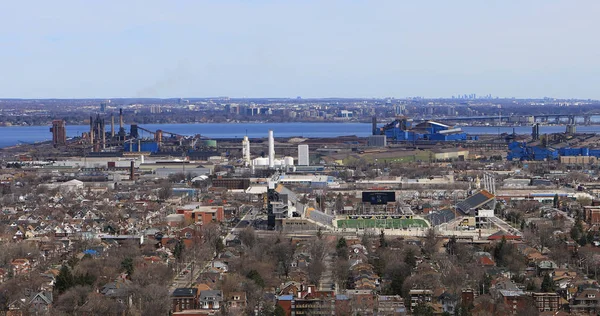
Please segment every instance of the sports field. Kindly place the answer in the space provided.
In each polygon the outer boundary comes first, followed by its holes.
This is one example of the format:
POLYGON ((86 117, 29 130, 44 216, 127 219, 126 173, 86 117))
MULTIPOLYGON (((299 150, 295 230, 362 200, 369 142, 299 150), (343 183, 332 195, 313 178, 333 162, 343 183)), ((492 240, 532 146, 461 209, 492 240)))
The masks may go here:
POLYGON ((395 229, 399 229, 415 227, 429 227, 425 221, 421 219, 345 219, 343 220, 337 220, 337 227, 340 228, 376 228, 395 229))

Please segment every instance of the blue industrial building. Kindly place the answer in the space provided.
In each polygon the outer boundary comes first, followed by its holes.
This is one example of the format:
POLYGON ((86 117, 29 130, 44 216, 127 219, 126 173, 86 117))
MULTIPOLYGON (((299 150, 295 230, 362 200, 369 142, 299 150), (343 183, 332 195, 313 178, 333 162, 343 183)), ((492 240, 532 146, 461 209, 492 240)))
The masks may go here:
POLYGON ((548 148, 539 146, 529 146, 524 142, 515 142, 510 143, 508 147, 509 151, 508 150, 507 160, 531 160, 535 161, 554 160, 558 159, 558 151, 552 148, 548 148))
POLYGON ((137 151, 146 152, 157 153, 159 150, 159 146, 157 142, 152 142, 144 141, 139 143, 139 151, 138 148, 138 142, 132 141, 133 142, 128 142, 124 143, 124 151, 127 152, 139 152, 137 151))
POLYGON ((455 128, 444 124, 432 121, 428 121, 417 124, 413 126, 413 121, 410 119, 403 118, 401 119, 397 119, 381 128, 374 127, 373 131, 375 135, 385 135, 388 141, 397 142, 433 141, 433 142, 477 140, 477 136, 469 136, 459 128, 455 128))
POLYGON ((591 149, 586 147, 578 148, 574 148, 568 147, 557 149, 539 146, 530 146, 525 142, 515 142, 509 143, 507 159, 510 160, 528 160, 533 161, 556 160, 561 156, 592 156, 600 158, 600 149, 591 149))

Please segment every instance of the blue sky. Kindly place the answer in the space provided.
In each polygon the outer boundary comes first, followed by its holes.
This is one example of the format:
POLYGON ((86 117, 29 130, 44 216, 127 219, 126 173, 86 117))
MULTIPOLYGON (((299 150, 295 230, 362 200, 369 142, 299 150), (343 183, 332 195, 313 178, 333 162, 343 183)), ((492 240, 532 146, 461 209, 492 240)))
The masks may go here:
POLYGON ((372 1, 286 0, 142 1, 112 0, 52 1, 0 1, 0 98, 13 97, 25 98, 198 97, 220 96, 243 97, 400 97, 414 96, 441 97, 469 93, 522 97, 600 98, 600 42, 598 38, 600 1, 506 0, 372 1))

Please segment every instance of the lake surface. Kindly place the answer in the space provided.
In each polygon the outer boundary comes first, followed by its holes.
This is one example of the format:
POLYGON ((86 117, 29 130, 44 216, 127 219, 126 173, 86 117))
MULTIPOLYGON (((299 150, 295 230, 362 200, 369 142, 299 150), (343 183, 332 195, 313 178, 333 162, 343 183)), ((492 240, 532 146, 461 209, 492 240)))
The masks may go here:
MULTIPOLYGON (((275 137, 332 137, 354 135, 361 137, 365 137, 371 134, 371 123, 313 123, 297 122, 295 123, 208 123, 186 124, 149 124, 139 125, 150 130, 161 130, 184 135, 192 135, 199 134, 211 138, 242 138, 245 134, 251 138, 266 138, 269 130, 273 129, 275 137)), ((21 143, 31 143, 51 140, 50 126, 14 126, 10 127, 0 127, 0 148, 15 145, 21 143)), ((469 134, 489 134, 512 133, 513 127, 491 127, 482 126, 468 127, 460 127, 469 134)), ((89 130, 89 126, 85 125, 66 126, 67 137, 79 136, 89 130)), ((540 133, 560 133, 565 131, 565 126, 540 126, 540 133)), ((593 125, 589 126, 578 126, 576 131, 588 133, 600 133, 600 125, 593 125)), ((531 134, 531 127, 520 126, 513 129, 518 134, 531 134)), ((152 137, 149 133, 139 131, 143 137, 152 137)), ((125 125, 126 131, 129 132, 129 125, 125 125)), ((110 132, 110 125, 105 129, 110 132)))

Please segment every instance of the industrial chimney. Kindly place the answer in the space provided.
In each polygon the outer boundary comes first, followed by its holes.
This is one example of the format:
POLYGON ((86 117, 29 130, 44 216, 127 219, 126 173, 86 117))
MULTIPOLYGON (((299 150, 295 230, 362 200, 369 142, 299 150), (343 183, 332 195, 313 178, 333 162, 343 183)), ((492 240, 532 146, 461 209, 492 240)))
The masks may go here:
POLYGON ((94 117, 90 116, 90 133, 89 131, 90 145, 92 146, 92 150, 93 152, 94 138, 94 131, 93 122, 93 118, 94 117))
POLYGON ((377 135, 379 134, 377 130, 377 120, 376 116, 373 116, 372 119, 372 135, 377 135))
POLYGON ((120 111, 119 115, 119 119, 120 129, 121 131, 124 127, 123 118, 123 113, 122 108, 118 111, 120 111))
POLYGON ((101 125, 102 141, 102 148, 105 149, 106 149, 106 138, 105 125, 105 121, 103 118, 101 121, 102 127, 101 125))
POLYGON ((274 159, 275 159, 274 141, 273 130, 269 130, 268 139, 268 154, 269 164, 269 168, 274 168, 275 163, 274 159))
POLYGON ((135 176, 134 172, 135 164, 133 160, 130 163, 130 180, 132 180, 133 181, 135 176))
POLYGON ((115 136, 115 131, 114 127, 115 123, 114 118, 114 113, 111 113, 111 138, 114 138, 115 136))

